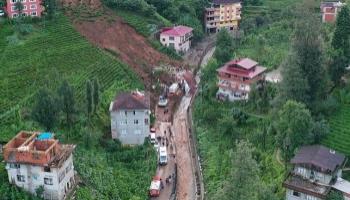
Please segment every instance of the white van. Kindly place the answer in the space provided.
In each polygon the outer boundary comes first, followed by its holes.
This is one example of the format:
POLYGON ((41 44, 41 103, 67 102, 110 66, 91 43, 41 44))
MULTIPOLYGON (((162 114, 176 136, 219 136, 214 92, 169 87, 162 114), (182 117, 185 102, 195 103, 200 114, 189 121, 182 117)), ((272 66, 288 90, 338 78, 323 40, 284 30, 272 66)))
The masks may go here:
POLYGON ((162 146, 163 147, 159 147, 159 164, 162 165, 166 165, 168 160, 167 151, 166 147, 162 146))

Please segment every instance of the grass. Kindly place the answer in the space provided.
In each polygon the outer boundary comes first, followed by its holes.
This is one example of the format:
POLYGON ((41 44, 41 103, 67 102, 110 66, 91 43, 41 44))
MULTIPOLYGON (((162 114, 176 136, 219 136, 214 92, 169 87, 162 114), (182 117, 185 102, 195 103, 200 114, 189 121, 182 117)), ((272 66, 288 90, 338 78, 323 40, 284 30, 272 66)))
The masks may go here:
MULTIPOLYGON (((108 110, 108 106, 112 98, 119 92, 144 87, 140 81, 127 66, 119 61, 108 53, 91 45, 78 33, 74 29, 68 19, 61 15, 55 21, 34 24, 34 31, 26 36, 18 36, 20 43, 16 45, 10 45, 5 39, 15 33, 11 24, 4 24, 0 30, 0 91, 1 95, 0 102, 0 130, 1 134, 0 141, 5 142, 11 138, 20 130, 41 130, 41 127, 31 121, 30 116, 30 110, 34 95, 40 87, 45 86, 54 91, 63 79, 67 79, 75 88, 77 105, 80 112, 77 121, 71 131, 62 126, 58 126, 54 131, 62 143, 72 143, 77 144, 75 154, 75 168, 82 179, 84 183, 77 191, 77 199, 146 199, 148 186, 156 167, 156 157, 152 147, 146 145, 136 148, 120 148, 115 152, 108 150, 105 143, 110 141, 108 137, 110 120, 108 110), (98 78, 101 89, 101 102, 96 115, 93 119, 93 126, 90 131, 84 127, 85 84, 88 79, 98 78), (89 131, 91 132, 90 145, 86 147, 85 143, 89 131)), ((26 195, 7 183, 3 162, 0 166, 0 197, 7 196, 14 199, 29 199, 26 195)))
POLYGON ((169 26, 173 25, 166 19, 157 13, 156 13, 154 17, 148 17, 138 14, 134 12, 127 11, 119 9, 115 11, 118 16, 122 17, 123 21, 124 20, 131 26, 139 33, 144 36, 147 37, 154 33, 158 30, 160 26, 169 26))
POLYGON ((348 156, 350 156, 350 105, 348 104, 343 104, 337 112, 333 114, 329 120, 330 128, 331 131, 329 135, 324 139, 322 143, 327 146, 343 153, 347 155, 348 156))
POLYGON ((0 92, 2 96, 0 100, 0 130, 2 134, 1 140, 6 141, 20 128, 25 128, 22 124, 26 108, 29 104, 33 96, 40 86, 47 85, 55 89, 57 81, 62 79, 66 79, 78 90, 76 95, 80 103, 84 99, 85 83, 88 79, 97 78, 100 80, 102 92, 106 90, 117 82, 124 89, 142 87, 137 77, 129 70, 127 66, 101 50, 92 46, 78 33, 74 29, 65 17, 58 17, 56 21, 38 24, 35 25, 35 31, 29 35, 21 38, 20 44, 16 45, 9 45, 6 41, 6 37, 14 34, 12 26, 6 23, 0 32, 0 92))

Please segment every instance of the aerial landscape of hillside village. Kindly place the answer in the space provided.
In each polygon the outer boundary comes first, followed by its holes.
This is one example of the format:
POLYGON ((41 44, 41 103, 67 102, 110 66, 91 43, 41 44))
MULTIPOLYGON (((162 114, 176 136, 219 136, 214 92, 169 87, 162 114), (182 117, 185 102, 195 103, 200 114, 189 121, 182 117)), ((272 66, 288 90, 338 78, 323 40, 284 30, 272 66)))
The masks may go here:
POLYGON ((350 0, 0 0, 0 200, 263 200, 350 200, 350 0))

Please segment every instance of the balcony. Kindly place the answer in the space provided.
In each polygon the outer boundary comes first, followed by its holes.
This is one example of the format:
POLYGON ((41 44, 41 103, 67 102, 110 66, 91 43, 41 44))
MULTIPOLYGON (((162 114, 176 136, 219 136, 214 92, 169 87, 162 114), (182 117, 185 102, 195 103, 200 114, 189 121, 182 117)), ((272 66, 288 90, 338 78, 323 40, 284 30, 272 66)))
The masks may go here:
POLYGON ((237 91, 250 92, 250 85, 245 84, 241 84, 237 82, 235 82, 224 80, 219 80, 218 85, 217 83, 218 87, 223 88, 234 91, 237 91))

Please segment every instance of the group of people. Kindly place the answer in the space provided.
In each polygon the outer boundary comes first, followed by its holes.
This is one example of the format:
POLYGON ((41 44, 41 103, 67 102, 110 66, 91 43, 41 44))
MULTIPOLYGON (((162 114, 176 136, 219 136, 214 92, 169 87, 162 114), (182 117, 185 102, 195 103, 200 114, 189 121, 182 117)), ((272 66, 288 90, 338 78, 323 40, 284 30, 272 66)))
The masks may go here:
MULTIPOLYGON (((165 184, 168 185, 172 183, 173 179, 175 179, 175 175, 173 172, 173 174, 168 176, 165 181, 165 184)), ((161 181, 160 186, 161 190, 164 189, 164 184, 162 178, 161 181)))

